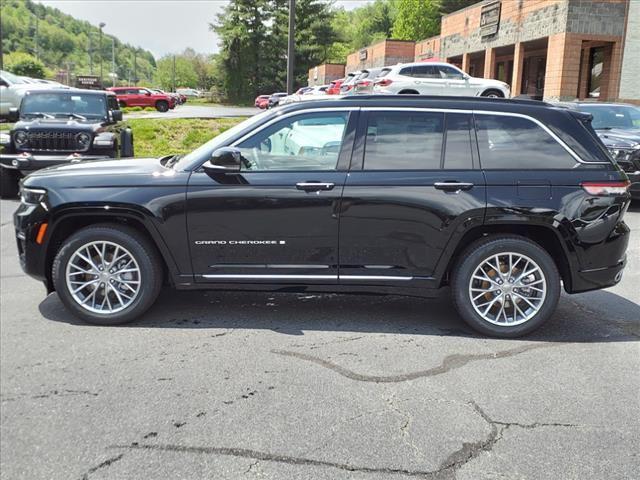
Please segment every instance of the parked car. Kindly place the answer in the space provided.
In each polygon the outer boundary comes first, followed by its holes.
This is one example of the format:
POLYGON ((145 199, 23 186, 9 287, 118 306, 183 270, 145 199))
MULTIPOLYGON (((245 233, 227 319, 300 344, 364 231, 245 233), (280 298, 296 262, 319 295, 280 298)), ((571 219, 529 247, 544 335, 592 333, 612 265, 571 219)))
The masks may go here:
POLYGON ((29 90, 23 98, 18 118, 10 119, 17 122, 11 130, 0 133, 0 196, 4 198, 17 196, 19 179, 36 170, 59 164, 112 157, 132 157, 134 153, 133 146, 133 136, 130 129, 121 127, 119 123, 123 118, 115 94, 106 91, 67 89, 29 90))
POLYGON ((355 82, 352 92, 356 94, 369 94, 373 93, 374 87, 374 83, 379 75, 383 72, 383 68, 372 68, 363 70, 355 82))
POLYGON ((344 82, 340 85, 340 93, 345 94, 351 91, 355 86, 356 82, 360 76, 362 72, 360 71, 353 71, 355 72, 348 73, 345 78, 344 82))
POLYGON ((198 90, 190 88, 179 88, 175 91, 178 93, 187 97, 194 98, 199 98, 203 96, 202 92, 198 90))
POLYGON ((274 93, 269 96, 267 108, 270 109, 275 107, 279 105, 280 100, 287 96, 287 92, 277 92, 279 93, 274 93))
POLYGON ((408 94, 466 96, 480 96, 496 98, 508 98, 510 94, 510 88, 508 84, 497 80, 472 77, 453 65, 439 62, 418 62, 397 65, 383 69, 388 71, 374 84, 374 92, 381 94, 408 94))
POLYGON ((340 94, 340 90, 342 83, 346 80, 344 79, 336 79, 338 80, 331 81, 328 88, 326 93, 329 95, 335 95, 340 94))
POLYGON ((329 87, 329 85, 319 85, 321 86, 307 87, 307 89, 300 95, 307 96, 311 96, 326 95, 326 92, 329 87))
POLYGON ((305 86, 307 87, 302 87, 298 89, 294 94, 301 95, 313 89, 313 87, 309 86, 305 86))
POLYGON ((160 89, 149 89, 154 93, 163 95, 167 95, 173 98, 176 106, 181 104, 183 103, 181 95, 175 92, 166 92, 160 89))
POLYGON ((268 103, 270 95, 260 95, 258 96, 257 96, 254 102, 254 105, 256 108, 265 109, 268 107, 268 103))
POLYGON ((122 108, 129 107, 151 107, 160 112, 165 112, 170 109, 174 109, 176 105, 175 98, 165 93, 156 93, 146 88, 138 87, 113 87, 106 89, 115 93, 119 103, 122 108))
POLYGON ((562 285, 569 294, 608 287, 621 281, 630 231, 623 219, 630 201, 628 176, 613 162, 588 124, 590 116, 540 102, 454 97, 353 96, 335 100, 297 103, 259 114, 230 129, 186 156, 69 164, 33 173, 22 182, 22 201, 14 217, 21 265, 28 274, 44 282, 49 293, 55 290, 68 310, 87 322, 108 325, 135 320, 153 304, 164 284, 184 289, 362 292, 427 297, 450 285, 454 305, 467 323, 482 333, 502 337, 522 336, 541 326, 555 311, 562 285))
POLYGON ((616 162, 627 174, 631 182, 630 192, 634 199, 640 200, 640 108, 632 105, 600 102, 573 102, 560 104, 566 107, 578 110, 592 115, 594 120, 590 123, 616 162))
MULTIPOLYGON (((22 98, 27 91, 39 89, 49 89, 58 87, 37 82, 33 83, 25 81, 22 77, 18 76, 6 71, 0 70, 0 117, 5 119, 9 116, 12 109, 17 111, 20 105, 22 98)), ((60 85, 61 88, 67 88, 67 87, 60 85)))

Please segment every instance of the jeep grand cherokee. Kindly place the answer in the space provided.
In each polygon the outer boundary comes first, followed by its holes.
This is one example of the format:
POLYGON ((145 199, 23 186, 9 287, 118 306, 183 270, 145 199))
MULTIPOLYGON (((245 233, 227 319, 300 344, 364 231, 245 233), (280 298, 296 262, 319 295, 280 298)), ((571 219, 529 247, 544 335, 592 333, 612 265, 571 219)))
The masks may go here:
POLYGON ((589 124, 590 116, 539 102, 514 100, 395 96, 391 97, 357 97, 289 105, 256 116, 227 131, 186 156, 70 164, 32 174, 22 182, 22 202, 14 218, 21 263, 26 272, 44 282, 74 314, 91 323, 116 324, 136 319, 153 304, 164 282, 178 289, 201 289, 356 292, 430 296, 439 288, 450 285, 454 304, 464 320, 481 333, 512 338, 533 331, 552 315, 559 298, 561 283, 569 294, 607 287, 621 280, 630 230, 622 220, 629 204, 628 177, 615 165, 589 124))

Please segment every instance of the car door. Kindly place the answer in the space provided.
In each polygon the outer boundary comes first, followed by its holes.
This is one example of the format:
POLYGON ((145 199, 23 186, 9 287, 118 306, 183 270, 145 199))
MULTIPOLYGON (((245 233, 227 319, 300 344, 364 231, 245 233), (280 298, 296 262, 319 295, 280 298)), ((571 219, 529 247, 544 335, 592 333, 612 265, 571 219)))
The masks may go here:
POLYGON ((446 82, 442 78, 436 66, 434 65, 427 64, 423 65, 413 65, 411 74, 414 79, 414 82, 420 94, 427 95, 445 95, 446 82))
POLYGON ((482 223, 485 209, 485 182, 473 150, 471 114, 415 109, 377 110, 373 108, 361 114, 358 139, 354 153, 354 162, 344 189, 340 220, 340 283, 345 284, 361 284, 391 286, 433 286, 439 263, 445 252, 450 255, 452 247, 466 229, 482 223))
POLYGON ((444 84, 444 90, 446 95, 457 96, 475 96, 475 91, 471 86, 468 79, 465 77, 464 73, 448 65, 439 65, 437 67, 444 84))
POLYGON ((357 117, 357 109, 340 108, 293 113, 277 118, 233 145, 242 153, 243 165, 239 174, 208 174, 201 170, 193 173, 187 191, 187 219, 193 268, 197 282, 286 283, 337 283, 339 207, 352 147, 357 117))

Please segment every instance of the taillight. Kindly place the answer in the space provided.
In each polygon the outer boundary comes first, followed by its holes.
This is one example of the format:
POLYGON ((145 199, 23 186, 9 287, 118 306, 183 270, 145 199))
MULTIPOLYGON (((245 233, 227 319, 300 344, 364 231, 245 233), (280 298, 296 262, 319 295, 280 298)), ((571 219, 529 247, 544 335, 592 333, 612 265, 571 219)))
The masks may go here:
POLYGON ((598 196, 623 195, 627 193, 630 185, 630 181, 615 181, 611 182, 582 182, 581 185, 584 190, 591 195, 598 196))
POLYGON ((373 83, 371 81, 367 80, 357 81, 357 85, 363 87, 369 86, 373 83))
POLYGON ((376 82, 375 83, 376 85, 384 87, 389 86, 392 82, 392 80, 388 79, 383 79, 376 82))

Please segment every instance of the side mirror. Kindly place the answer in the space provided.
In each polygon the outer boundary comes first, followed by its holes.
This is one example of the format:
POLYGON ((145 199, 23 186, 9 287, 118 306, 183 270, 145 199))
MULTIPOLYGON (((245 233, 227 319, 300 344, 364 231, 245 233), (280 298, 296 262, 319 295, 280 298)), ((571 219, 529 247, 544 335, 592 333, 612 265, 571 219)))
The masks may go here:
POLYGON ((146 96, 151 96, 151 92, 147 91, 145 93, 146 96))
POLYGON ((112 110, 111 113, 112 120, 115 122, 119 122, 123 120, 123 112, 120 110, 112 110))
POLYGON ((223 147, 214 151, 209 161, 203 165, 204 169, 212 173, 238 173, 241 171, 242 159, 242 155, 240 151, 233 147, 223 147))
POLYGON ((12 123, 18 122, 19 118, 19 113, 18 108, 12 107, 11 107, 7 116, 8 121, 12 123))

